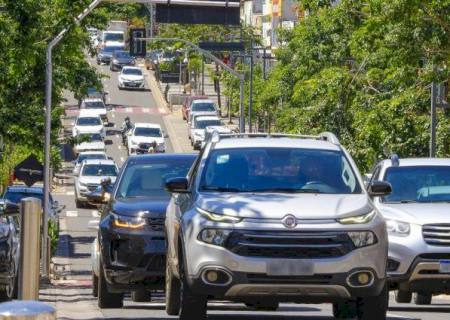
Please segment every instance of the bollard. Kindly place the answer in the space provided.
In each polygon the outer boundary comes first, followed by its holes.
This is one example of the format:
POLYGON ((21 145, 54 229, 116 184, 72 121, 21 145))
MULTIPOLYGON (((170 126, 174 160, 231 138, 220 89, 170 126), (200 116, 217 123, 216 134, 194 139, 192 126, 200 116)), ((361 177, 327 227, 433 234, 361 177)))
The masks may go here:
POLYGON ((36 301, 16 301, 12 302, 0 303, 0 320, 56 320, 56 313, 54 308, 44 303, 36 301))
POLYGON ((24 198, 21 202, 21 239, 20 258, 19 281, 19 300, 38 300, 39 296, 40 259, 40 231, 42 210, 41 201, 35 198, 24 198))

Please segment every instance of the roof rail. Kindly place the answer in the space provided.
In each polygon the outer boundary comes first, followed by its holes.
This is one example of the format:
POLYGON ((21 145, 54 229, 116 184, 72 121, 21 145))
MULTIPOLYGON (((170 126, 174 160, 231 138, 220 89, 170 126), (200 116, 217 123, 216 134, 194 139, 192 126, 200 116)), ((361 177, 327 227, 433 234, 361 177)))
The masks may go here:
POLYGON ((216 137, 213 142, 217 142, 221 139, 232 138, 287 138, 308 139, 323 140, 334 144, 339 145, 339 141, 333 133, 327 132, 320 133, 319 135, 304 135, 298 134, 276 133, 241 133, 221 134, 214 130, 207 138, 209 140, 213 140, 212 137, 216 137))

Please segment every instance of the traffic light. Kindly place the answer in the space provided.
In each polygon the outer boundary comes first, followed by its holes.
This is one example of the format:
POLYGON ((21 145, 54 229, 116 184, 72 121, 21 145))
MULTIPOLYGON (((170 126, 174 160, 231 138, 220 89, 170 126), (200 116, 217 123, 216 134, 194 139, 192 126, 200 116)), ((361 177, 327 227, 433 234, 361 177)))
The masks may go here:
POLYGON ((144 40, 135 40, 137 39, 146 37, 146 30, 143 28, 132 28, 134 29, 130 29, 130 55, 134 57, 140 57, 142 58, 146 56, 146 41, 144 40))

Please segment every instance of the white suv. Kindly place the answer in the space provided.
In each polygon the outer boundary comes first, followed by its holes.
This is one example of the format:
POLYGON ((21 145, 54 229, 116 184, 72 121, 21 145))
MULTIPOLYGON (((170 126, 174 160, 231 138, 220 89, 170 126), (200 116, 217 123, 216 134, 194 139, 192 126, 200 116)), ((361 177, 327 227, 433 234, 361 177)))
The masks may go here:
POLYGON ((166 216, 167 261, 166 274, 166 310, 169 315, 179 315, 181 319, 206 319, 207 299, 240 301, 253 308, 277 310, 279 302, 333 303, 333 312, 336 318, 385 319, 388 302, 386 279, 386 267, 388 243, 385 221, 372 204, 371 197, 389 194, 390 184, 374 181, 366 191, 355 163, 333 134, 324 133, 318 136, 259 134, 213 135, 206 144, 187 176, 169 179, 165 187, 174 194, 168 206, 166 216))
POLYGON ((414 302, 419 305, 430 304, 433 294, 450 294, 450 159, 422 158, 399 159, 395 154, 391 159, 382 161, 376 165, 371 178, 388 182, 392 185, 392 193, 384 197, 375 199, 375 205, 386 219, 389 238, 389 255, 387 269, 391 289, 396 289, 396 300, 400 303, 410 303, 414 292, 414 302))
POLYGON ((87 110, 91 111, 91 114, 96 115, 97 115, 101 118, 104 123, 108 123, 107 111, 106 106, 102 98, 87 98, 82 101, 81 105, 81 109, 83 110, 87 110))
POLYGON ((82 109, 79 114, 73 127, 72 132, 73 137, 76 137, 81 134, 87 134, 96 133, 100 134, 104 139, 106 135, 106 131, 104 126, 102 120, 99 115, 91 110, 82 109))
POLYGON ((128 132, 127 137, 128 154, 131 155, 148 153, 151 148, 154 148, 153 152, 158 153, 162 153, 166 151, 164 132, 159 124, 145 123, 135 123, 133 128, 128 132))

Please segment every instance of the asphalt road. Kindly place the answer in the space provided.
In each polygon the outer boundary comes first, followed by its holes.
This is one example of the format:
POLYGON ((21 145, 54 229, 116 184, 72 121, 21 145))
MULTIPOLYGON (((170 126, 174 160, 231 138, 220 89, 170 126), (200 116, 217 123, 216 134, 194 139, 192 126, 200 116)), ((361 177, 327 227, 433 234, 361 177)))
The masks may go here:
MULTIPOLYGON (((73 301, 83 301, 93 308, 98 318, 111 319, 145 319, 149 320, 164 319, 174 319, 167 316, 164 310, 163 293, 155 293, 153 303, 133 303, 127 296, 124 308, 99 310, 96 306, 96 300, 91 294, 90 247, 96 232, 88 229, 88 221, 98 218, 98 212, 93 208, 76 209, 74 204, 73 187, 69 185, 62 189, 54 196, 60 203, 66 205, 66 209, 62 223, 68 231, 70 246, 71 265, 68 279, 75 280, 77 291, 73 301)), ((126 160, 126 151, 121 145, 120 136, 117 130, 127 114, 134 121, 159 123, 164 127, 162 116, 157 107, 151 92, 147 91, 118 91, 117 86, 117 73, 111 73, 106 65, 99 68, 106 74, 111 76, 105 80, 105 89, 109 91, 108 102, 112 108, 109 114, 110 120, 115 123, 109 130, 109 138, 111 142, 107 148, 108 154, 113 157, 119 166, 126 160)), ((259 312, 251 311, 241 304, 223 303, 210 303, 208 311, 209 319, 220 320, 265 320, 272 319, 287 320, 312 319, 319 320, 332 319, 331 305, 327 304, 319 305, 308 305, 282 304, 278 312, 259 312)), ((450 312, 450 300, 440 299, 433 299, 433 306, 423 306, 417 307, 411 304, 396 304, 391 297, 389 315, 388 319, 411 319, 448 320, 450 312)), ((168 152, 172 151, 170 136, 167 142, 168 152)))

